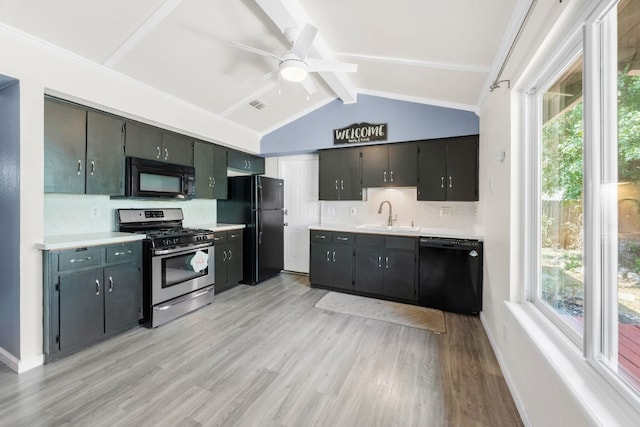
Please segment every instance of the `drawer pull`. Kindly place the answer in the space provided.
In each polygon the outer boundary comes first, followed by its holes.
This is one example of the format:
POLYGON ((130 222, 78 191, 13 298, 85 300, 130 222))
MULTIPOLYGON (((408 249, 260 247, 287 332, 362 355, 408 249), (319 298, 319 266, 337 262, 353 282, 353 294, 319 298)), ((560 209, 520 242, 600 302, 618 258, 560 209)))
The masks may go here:
POLYGON ((91 256, 87 256, 89 257, 75 259, 71 259, 69 262, 71 263, 87 261, 91 260, 92 258, 91 256))
POLYGON ((324 235, 316 235, 316 239, 322 239, 322 240, 326 239, 326 236, 324 235))
POLYGON ((337 239, 342 241, 346 241, 349 239, 346 237, 339 237, 337 239))
POLYGON ((125 252, 115 252, 114 254, 115 256, 128 255, 133 253, 131 252, 133 251, 129 250, 125 252))

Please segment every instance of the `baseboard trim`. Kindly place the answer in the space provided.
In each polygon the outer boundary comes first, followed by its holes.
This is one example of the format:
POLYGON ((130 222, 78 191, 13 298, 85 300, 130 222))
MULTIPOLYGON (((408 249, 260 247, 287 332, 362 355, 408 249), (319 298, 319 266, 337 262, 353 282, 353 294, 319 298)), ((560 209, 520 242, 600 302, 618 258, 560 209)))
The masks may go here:
POLYGON ((44 354, 37 355, 28 359, 22 360, 17 358, 7 351, 4 348, 0 347, 0 362, 4 364, 12 370, 18 374, 23 373, 44 364, 44 354))
POLYGON ((510 374, 502 358, 490 329, 487 325, 484 313, 480 312, 480 319, 491 346, 492 347, 497 360, 506 382, 515 404, 522 421, 525 427, 534 427, 527 416, 525 406, 514 384, 510 374))

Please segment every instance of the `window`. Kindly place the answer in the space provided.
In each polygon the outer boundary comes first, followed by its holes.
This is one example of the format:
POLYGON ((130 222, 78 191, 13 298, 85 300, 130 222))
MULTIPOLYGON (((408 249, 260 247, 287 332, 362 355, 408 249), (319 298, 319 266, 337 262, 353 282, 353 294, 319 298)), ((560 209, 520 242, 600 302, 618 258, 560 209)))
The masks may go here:
POLYGON ((571 330, 567 332, 576 338, 582 336, 584 288, 583 265, 583 144, 582 59, 581 55, 568 63, 560 75, 553 79, 547 89, 539 91, 540 116, 539 173, 540 179, 538 193, 539 213, 539 234, 538 257, 540 261, 535 301, 558 322, 571 330))
POLYGON ((527 109, 530 119, 528 131, 533 138, 531 153, 535 161, 529 174, 528 246, 532 251, 529 257, 528 299, 583 351, 584 358, 624 395, 636 402, 640 402, 640 18, 640 0, 622 0, 617 3, 602 1, 585 24, 585 31, 579 28, 565 50, 560 49, 528 90, 527 109))

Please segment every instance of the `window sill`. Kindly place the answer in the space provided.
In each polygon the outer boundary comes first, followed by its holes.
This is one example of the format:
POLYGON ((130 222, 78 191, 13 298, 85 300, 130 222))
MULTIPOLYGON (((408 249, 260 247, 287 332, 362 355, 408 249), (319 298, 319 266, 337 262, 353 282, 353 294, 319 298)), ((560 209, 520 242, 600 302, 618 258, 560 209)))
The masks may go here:
POLYGON ((555 325, 548 319, 531 303, 519 303, 505 302, 507 308, 528 334, 546 360, 573 396, 582 406, 584 410, 597 425, 635 425, 640 415, 640 408, 636 407, 631 403, 588 362, 573 343, 557 329, 555 325))

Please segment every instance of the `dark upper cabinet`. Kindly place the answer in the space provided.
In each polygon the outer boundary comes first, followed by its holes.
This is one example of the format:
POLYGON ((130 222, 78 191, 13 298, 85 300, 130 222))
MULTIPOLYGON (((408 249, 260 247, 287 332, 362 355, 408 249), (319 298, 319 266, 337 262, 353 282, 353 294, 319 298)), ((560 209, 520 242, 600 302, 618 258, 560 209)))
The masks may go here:
POLYGON ((123 129, 124 121, 114 116, 88 110, 87 117, 87 143, 86 166, 86 194, 95 194, 124 195, 124 134, 123 129))
POLYGON ((321 150, 319 154, 319 200, 362 200, 362 190, 360 152, 360 148, 347 148, 343 149, 337 149, 321 150))
POLYGON ((420 142, 418 146, 418 163, 419 167, 417 200, 440 201, 478 201, 478 135, 467 136, 420 142))
POLYGON ((44 104, 44 191, 48 193, 85 193, 86 144, 86 110, 66 103, 45 99, 44 104))
POLYGON ((227 199, 227 152, 226 148, 202 141, 194 141, 194 147, 193 154, 196 177, 196 198, 223 199, 227 199))
POLYGON ((227 167, 233 170, 250 174, 265 174, 265 161, 262 157, 236 150, 230 149, 228 151, 227 167))
POLYGON ((188 137, 154 127, 134 122, 126 121, 125 151, 127 156, 136 157, 189 166, 193 166, 193 140, 188 137))
POLYGON ((44 142, 45 150, 44 157, 45 193, 60 193, 124 195, 124 156, 123 121, 114 116, 82 108, 65 102, 45 99, 44 108, 44 142))
POLYGON ((395 187, 416 186, 417 180, 417 147, 416 143, 397 143, 395 144, 390 144, 362 147, 362 185, 364 188, 371 187, 395 187))

